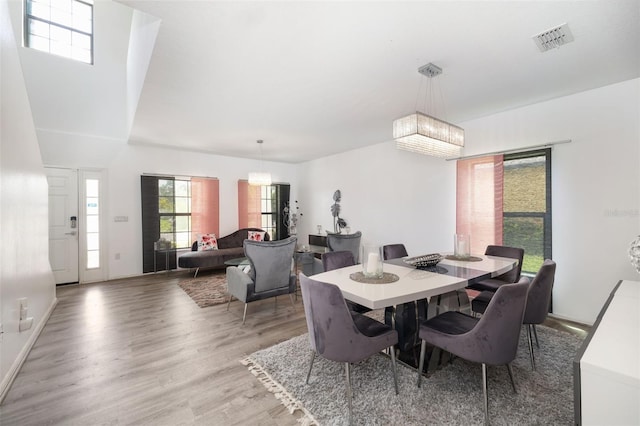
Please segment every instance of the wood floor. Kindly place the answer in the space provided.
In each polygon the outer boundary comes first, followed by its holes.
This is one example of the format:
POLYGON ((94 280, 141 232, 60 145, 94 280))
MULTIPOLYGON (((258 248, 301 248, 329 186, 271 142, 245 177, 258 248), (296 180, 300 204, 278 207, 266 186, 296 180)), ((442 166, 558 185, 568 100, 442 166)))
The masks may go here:
MULTIPOLYGON (((241 326, 243 303, 233 301, 229 312, 224 304, 200 309, 176 284, 187 273, 173 272, 104 283, 57 288, 58 305, 29 355, 0 409, 0 425, 168 425, 187 424, 210 425, 296 425, 297 415, 290 415, 274 396, 240 364, 239 360, 252 353, 306 332, 303 306, 299 297, 294 312, 288 297, 279 297, 276 310, 273 299, 250 304, 246 324, 241 326)), ((583 335, 588 327, 550 319, 547 325, 583 335)))
POLYGON ((175 284, 185 273, 173 272, 169 276, 162 274, 105 283, 57 287, 58 305, 29 355, 0 409, 0 425, 144 425, 200 424, 205 425, 295 425, 298 416, 292 416, 238 361, 247 355, 307 331, 300 297, 294 313, 288 297, 279 297, 276 310, 273 299, 250 303, 245 326, 241 326, 243 303, 234 300, 228 312, 225 304, 201 309, 175 284))

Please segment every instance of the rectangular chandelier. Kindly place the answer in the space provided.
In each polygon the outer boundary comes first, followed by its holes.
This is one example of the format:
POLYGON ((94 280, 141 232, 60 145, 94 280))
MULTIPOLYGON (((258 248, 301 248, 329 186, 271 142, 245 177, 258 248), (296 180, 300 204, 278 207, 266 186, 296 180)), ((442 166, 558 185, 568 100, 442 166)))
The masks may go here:
POLYGON ((444 158, 459 156, 464 145, 464 130, 459 127, 431 116, 418 112, 393 121, 393 137, 396 142, 397 148, 422 154, 444 158))

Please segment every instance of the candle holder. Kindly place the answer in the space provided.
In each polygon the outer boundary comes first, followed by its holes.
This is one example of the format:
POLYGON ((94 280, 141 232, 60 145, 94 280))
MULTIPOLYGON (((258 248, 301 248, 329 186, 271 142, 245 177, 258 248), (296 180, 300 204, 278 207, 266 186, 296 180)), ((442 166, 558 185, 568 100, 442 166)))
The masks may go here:
POLYGON ((367 278, 383 278, 383 250, 381 246, 373 245, 362 245, 361 256, 363 271, 363 275, 367 278))
POLYGON ((465 259, 470 257, 470 239, 469 235, 465 234, 454 234, 454 256, 461 259, 465 259))

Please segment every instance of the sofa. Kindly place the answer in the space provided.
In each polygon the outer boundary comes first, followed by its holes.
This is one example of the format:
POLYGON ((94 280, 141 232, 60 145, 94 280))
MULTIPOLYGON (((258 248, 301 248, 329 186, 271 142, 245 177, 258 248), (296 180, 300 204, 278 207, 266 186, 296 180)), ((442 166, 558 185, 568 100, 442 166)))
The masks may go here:
MULTIPOLYGON (((217 239, 217 243, 218 249, 202 251, 198 251, 198 241, 194 242, 192 246, 192 250, 179 256, 178 261, 179 268, 191 269, 196 268, 194 277, 196 277, 200 268, 221 268, 226 267, 225 262, 233 259, 240 258, 245 256, 243 246, 244 239, 248 239, 248 231, 266 232, 260 228, 242 228, 228 235, 217 239)), ((269 241, 270 237, 267 232, 264 236, 264 241, 269 241)))

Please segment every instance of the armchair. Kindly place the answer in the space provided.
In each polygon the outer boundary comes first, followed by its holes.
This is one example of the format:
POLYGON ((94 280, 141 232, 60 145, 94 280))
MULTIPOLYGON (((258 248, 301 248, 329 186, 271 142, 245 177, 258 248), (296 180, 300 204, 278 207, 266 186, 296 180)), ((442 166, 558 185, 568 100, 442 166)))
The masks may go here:
POLYGON ((250 271, 246 273, 234 266, 229 266, 226 271, 228 291, 230 295, 227 310, 228 310, 233 297, 245 303, 242 323, 245 324, 248 303, 257 300, 261 300, 286 294, 290 297, 292 305, 295 311, 294 301, 292 296, 296 291, 296 277, 291 271, 291 263, 297 240, 294 236, 283 240, 262 242, 247 240, 243 242, 244 252, 250 263, 250 271))

